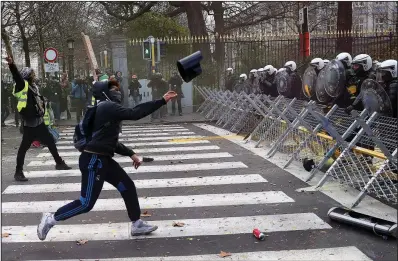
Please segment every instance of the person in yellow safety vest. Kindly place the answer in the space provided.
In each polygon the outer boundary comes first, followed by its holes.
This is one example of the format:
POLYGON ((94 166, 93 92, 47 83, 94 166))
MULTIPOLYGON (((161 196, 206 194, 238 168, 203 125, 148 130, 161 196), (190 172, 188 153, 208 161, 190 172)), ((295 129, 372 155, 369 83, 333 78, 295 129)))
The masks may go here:
POLYGON ((56 170, 67 170, 71 169, 62 159, 59 155, 53 138, 44 122, 45 106, 43 97, 40 95, 38 86, 35 82, 35 74, 32 68, 25 67, 19 72, 11 57, 9 56, 6 58, 15 83, 13 94, 18 99, 17 109, 24 121, 24 128, 22 140, 18 151, 16 169, 14 177, 15 181, 27 181, 28 179, 24 176, 23 169, 24 161, 26 153, 34 140, 38 140, 47 145, 56 163, 56 170))

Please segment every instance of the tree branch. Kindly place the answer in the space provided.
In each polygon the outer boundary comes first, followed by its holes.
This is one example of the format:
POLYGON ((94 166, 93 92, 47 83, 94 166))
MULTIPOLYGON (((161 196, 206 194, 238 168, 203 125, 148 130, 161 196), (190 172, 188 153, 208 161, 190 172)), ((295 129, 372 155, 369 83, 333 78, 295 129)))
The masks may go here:
POLYGON ((180 7, 176 9, 165 14, 165 16, 170 17, 174 17, 186 11, 185 10, 183 7, 180 7))
POLYGON ((99 2, 106 10, 108 14, 120 20, 126 21, 127 22, 135 20, 137 18, 145 13, 150 11, 150 9, 158 2, 150 2, 145 6, 139 10, 134 14, 130 16, 125 16, 121 15, 116 12, 112 11, 111 7, 110 6, 107 2, 99 2))

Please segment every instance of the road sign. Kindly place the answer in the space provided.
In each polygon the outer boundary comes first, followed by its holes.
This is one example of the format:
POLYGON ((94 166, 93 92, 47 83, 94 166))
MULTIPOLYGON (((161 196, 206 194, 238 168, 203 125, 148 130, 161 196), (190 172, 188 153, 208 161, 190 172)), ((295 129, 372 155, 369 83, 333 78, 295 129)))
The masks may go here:
POLYGON ((51 63, 55 62, 58 57, 58 51, 54 48, 50 48, 52 47, 48 48, 47 48, 44 53, 44 58, 47 62, 51 63))
POLYGON ((45 72, 49 73, 58 72, 59 72, 59 64, 57 63, 45 63, 45 72))
POLYGON ((299 23, 300 25, 304 24, 304 14, 303 9, 300 9, 299 12, 299 23))

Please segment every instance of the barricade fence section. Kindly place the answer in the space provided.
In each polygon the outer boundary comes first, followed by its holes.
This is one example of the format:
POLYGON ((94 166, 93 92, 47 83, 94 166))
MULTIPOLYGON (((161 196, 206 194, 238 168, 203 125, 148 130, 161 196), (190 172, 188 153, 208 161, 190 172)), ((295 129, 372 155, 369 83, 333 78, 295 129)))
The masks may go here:
POLYGON ((277 155, 285 161, 284 168, 288 168, 293 161, 301 162, 304 168, 309 171, 307 181, 311 180, 316 175, 323 175, 315 187, 320 188, 331 178, 342 184, 359 190, 357 198, 352 203, 352 208, 358 205, 365 195, 372 196, 390 204, 397 204, 397 185, 398 181, 397 168, 397 119, 380 115, 376 112, 371 113, 365 109, 363 112, 353 111, 349 114, 336 105, 328 110, 312 101, 309 102, 295 99, 288 99, 282 96, 274 98, 261 94, 247 94, 243 91, 239 93, 215 89, 210 87, 194 86, 204 99, 197 111, 214 124, 229 131, 243 136, 246 141, 255 141, 255 147, 267 148, 266 156, 270 158, 277 155))

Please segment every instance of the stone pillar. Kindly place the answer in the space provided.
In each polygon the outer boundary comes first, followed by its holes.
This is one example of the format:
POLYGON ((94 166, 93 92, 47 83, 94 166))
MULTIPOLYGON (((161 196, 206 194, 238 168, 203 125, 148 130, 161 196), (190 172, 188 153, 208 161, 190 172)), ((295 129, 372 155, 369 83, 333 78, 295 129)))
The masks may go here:
POLYGON ((128 106, 128 93, 129 77, 128 73, 127 54, 126 43, 127 43, 126 39, 122 36, 113 36, 110 41, 112 56, 112 61, 113 69, 112 67, 113 72, 120 71, 122 72, 123 76, 123 80, 121 85, 124 96, 123 106, 128 106))

